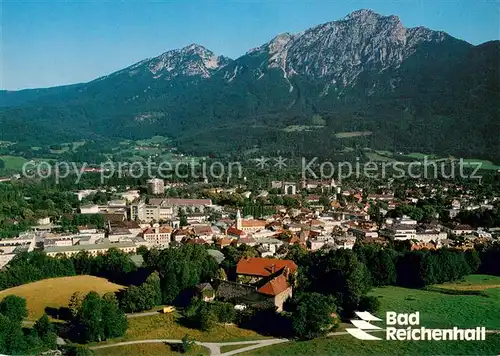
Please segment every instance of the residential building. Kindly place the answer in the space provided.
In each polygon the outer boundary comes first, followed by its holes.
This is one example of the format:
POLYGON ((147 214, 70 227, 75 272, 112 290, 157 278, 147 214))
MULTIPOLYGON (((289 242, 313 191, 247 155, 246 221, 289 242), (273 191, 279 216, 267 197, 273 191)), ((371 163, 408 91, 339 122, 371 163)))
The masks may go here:
POLYGON ((236 228, 243 231, 248 232, 254 232, 265 229, 267 224, 268 223, 264 220, 248 219, 250 220, 242 219, 241 215, 240 210, 238 210, 236 216, 236 228))
POLYGON ((238 263, 236 269, 236 273, 238 277, 250 277, 251 280, 257 281, 269 276, 285 268, 285 267, 289 269, 289 273, 294 274, 297 270, 297 265, 293 261, 289 260, 283 260, 272 258, 247 257, 249 258, 242 258, 238 263))
POLYGON ((165 188, 164 181, 161 179, 155 178, 147 181, 147 188, 149 193, 155 195, 164 194, 165 190, 165 188))
POLYGON ((85 205, 80 207, 80 213, 83 214, 97 214, 100 212, 99 207, 99 206, 95 204, 91 204, 89 205, 85 205))
POLYGON ((62 254, 69 257, 78 253, 81 251, 85 251, 94 256, 105 253, 111 248, 114 248, 126 253, 135 253, 137 249, 136 244, 131 242, 124 242, 112 243, 108 242, 105 242, 97 244, 82 245, 64 246, 59 246, 49 247, 44 251, 48 256, 53 257, 59 254, 62 254))
MULTIPOLYGON (((142 201, 131 204, 129 208, 129 213, 131 220, 143 221, 147 222, 158 221, 156 222, 171 220, 177 218, 179 214, 179 210, 186 212, 189 210, 201 213, 208 207, 212 207, 212 201, 209 199, 178 199, 174 198, 168 199, 158 198, 150 199, 148 204, 142 201)), ((205 215, 200 215, 195 218, 199 221, 207 218, 205 215)))
POLYGON ((168 247, 171 240, 172 228, 169 226, 155 226, 157 227, 147 229, 143 233, 143 237, 149 246, 160 247, 168 247))

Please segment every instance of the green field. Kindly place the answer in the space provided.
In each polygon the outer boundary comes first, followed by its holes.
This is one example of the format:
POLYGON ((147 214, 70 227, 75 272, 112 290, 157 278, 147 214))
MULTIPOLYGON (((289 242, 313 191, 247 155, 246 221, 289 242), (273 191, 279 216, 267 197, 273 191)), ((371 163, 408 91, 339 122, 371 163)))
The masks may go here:
POLYGON ((332 355, 355 356, 371 355, 376 356, 409 355, 421 356, 424 355, 497 355, 500 349, 500 335, 488 335, 486 341, 470 341, 466 342, 442 341, 422 341, 418 342, 388 341, 363 341, 357 340, 349 335, 341 335, 328 338, 323 338, 310 341, 294 341, 273 346, 262 348, 239 354, 243 356, 260 355, 278 356, 301 355, 319 355, 323 356, 332 355))
POLYGON ((21 170, 23 166, 28 160, 22 157, 18 156, 14 156, 4 155, 5 156, 0 156, 0 158, 4 163, 4 169, 9 170, 21 170))
POLYGON ((461 281, 455 282, 445 283, 438 285, 434 285, 433 287, 445 290, 460 291, 482 291, 493 288, 500 288, 500 277, 496 276, 485 275, 481 275, 471 275, 467 276, 461 281))
POLYGON ((165 144, 169 142, 170 140, 169 138, 162 136, 153 136, 152 138, 148 139, 140 140, 136 141, 138 145, 144 146, 161 144, 165 144))
MULTIPOLYGON (((162 343, 149 343, 145 344, 140 344, 121 346, 100 349, 94 350, 96 356, 135 356, 139 355, 158 356, 180 355, 181 353, 176 350, 170 345, 162 343)), ((209 355, 209 350, 204 347, 195 344, 190 351, 183 355, 209 355)))
POLYGON ((368 136, 372 134, 372 132, 368 131, 356 131, 354 132, 344 132, 336 133, 335 136, 337 138, 350 138, 357 137, 368 136))
MULTIPOLYGON (((370 294, 379 298, 381 305, 380 312, 374 314, 385 320, 385 311, 394 311, 404 313, 420 311, 420 325, 430 328, 445 328, 449 327, 470 328, 484 325, 487 329, 500 330, 500 288, 498 288, 500 277, 496 277, 480 275, 467 276, 462 282, 439 285, 433 287, 451 290, 482 291, 485 295, 451 295, 439 292, 392 287, 376 288, 372 290, 370 294)), ((293 341, 289 343, 259 349, 241 355, 303 355, 307 354, 316 355, 496 355, 500 350, 500 334, 488 334, 485 341, 421 341, 417 342, 387 341, 364 341, 358 340, 349 335, 339 335, 307 341, 293 341)))
POLYGON ((317 125, 291 125, 283 129, 283 131, 288 132, 307 132, 323 128, 325 126, 317 125))
POLYGON ((375 151, 368 151, 363 153, 365 154, 365 155, 368 159, 372 161, 387 162, 395 162, 396 160, 392 158, 385 155, 383 155, 375 151))
POLYGON ((492 170, 499 170, 500 166, 496 165, 492 162, 487 160, 475 159, 463 159, 464 164, 465 166, 469 166, 472 168, 476 168, 480 163, 480 167, 481 169, 492 170))
MULTIPOLYGON (((447 157, 449 158, 442 157, 432 154, 414 152, 406 154, 396 155, 389 151, 377 150, 373 150, 369 148, 366 148, 364 153, 367 158, 372 161, 387 162, 394 162, 398 161, 408 165, 408 160, 417 161, 422 161, 426 158, 428 163, 437 162, 453 162, 457 165, 460 161, 460 158, 447 157)), ((500 165, 495 165, 492 161, 477 159, 462 159, 464 166, 472 169, 476 168, 480 163, 480 169, 491 170, 500 170, 500 165)))
MULTIPOLYGON (((216 342, 229 341, 244 341, 265 339, 265 337, 253 331, 239 328, 233 325, 226 325, 218 324, 212 329, 208 331, 203 331, 183 326, 179 319, 180 315, 168 314, 157 314, 159 315, 137 317, 129 319, 129 327, 124 337, 118 338, 105 342, 106 344, 110 344, 125 341, 151 339, 182 339, 186 334, 198 341, 216 342)), ((105 343, 96 344, 94 346, 103 344, 105 343)))
POLYGON ((412 153, 411 153, 403 155, 404 157, 411 158, 418 160, 422 160, 427 157, 428 160, 439 159, 439 157, 435 155, 431 154, 427 154, 414 152, 412 153))

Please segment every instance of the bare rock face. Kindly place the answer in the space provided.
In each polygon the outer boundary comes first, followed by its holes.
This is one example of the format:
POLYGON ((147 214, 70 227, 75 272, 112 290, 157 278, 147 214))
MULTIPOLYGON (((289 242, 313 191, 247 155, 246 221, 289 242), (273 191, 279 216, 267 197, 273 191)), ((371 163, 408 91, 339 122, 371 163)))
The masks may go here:
POLYGON ((150 72, 153 79, 171 79, 175 77, 182 76, 208 78, 215 72, 228 63, 230 59, 223 56, 216 56, 213 52, 198 44, 192 44, 181 49, 176 49, 168 51, 156 57, 144 60, 120 72, 125 72, 132 76, 145 71, 150 72))
POLYGON ((295 75, 303 75, 313 80, 324 79, 329 83, 341 87, 346 87, 354 84, 360 73, 367 70, 382 72, 389 68, 396 68, 407 58, 413 54, 417 45, 427 41, 439 42, 444 40, 447 36, 444 32, 432 31, 423 27, 406 29, 397 16, 383 16, 370 10, 360 10, 347 15, 343 20, 330 22, 314 27, 296 35, 282 34, 276 37, 266 44, 248 52, 251 54, 257 52, 267 52, 269 57, 268 68, 279 68, 283 70, 285 78, 295 75))

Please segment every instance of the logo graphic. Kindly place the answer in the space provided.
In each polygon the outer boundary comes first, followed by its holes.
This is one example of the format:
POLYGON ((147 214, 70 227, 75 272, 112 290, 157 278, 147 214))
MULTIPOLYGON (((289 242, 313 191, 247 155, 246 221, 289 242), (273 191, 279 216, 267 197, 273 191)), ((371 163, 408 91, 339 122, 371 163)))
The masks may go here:
POLYGON ((363 330, 379 330, 383 329, 368 322, 381 321, 383 320, 375 316, 374 316, 368 312, 354 312, 361 320, 350 320, 351 322, 356 328, 347 328, 346 331, 353 336, 358 339, 363 340, 383 340, 380 338, 375 336, 368 333, 363 330))
POLYGON ((392 311, 386 312, 386 326, 383 328, 373 325, 369 322, 378 322, 383 320, 367 312, 354 312, 362 320, 351 320, 351 323, 357 328, 347 328, 346 331, 351 335, 360 340, 379 340, 404 341, 485 341, 487 331, 485 327, 479 327, 465 329, 457 327, 442 329, 427 328, 420 325, 420 314, 418 311, 413 313, 399 313, 392 311), (379 338, 366 331, 382 331, 385 330, 385 338, 379 338))

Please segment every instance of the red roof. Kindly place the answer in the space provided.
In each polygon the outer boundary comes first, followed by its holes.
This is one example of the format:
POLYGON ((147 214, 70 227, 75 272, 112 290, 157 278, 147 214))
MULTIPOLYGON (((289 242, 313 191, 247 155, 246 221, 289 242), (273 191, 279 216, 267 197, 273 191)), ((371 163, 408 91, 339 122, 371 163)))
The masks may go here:
MULTIPOLYGON (((164 227, 159 228, 158 233, 165 234, 170 233, 172 232, 172 228, 168 226, 164 226, 164 227)), ((152 228, 148 228, 142 233, 145 235, 157 234, 156 233, 156 229, 152 228)))
POLYGON ((195 234, 200 235, 212 235, 213 233, 213 232, 210 226, 206 225, 197 225, 199 226, 194 226, 193 228, 195 232, 195 234))
POLYGON ((220 239, 215 243, 218 245, 220 245, 220 247, 223 247, 231 245, 232 241, 231 239, 226 238, 222 238, 220 239))
POLYGON ((238 262, 236 272, 238 274, 266 277, 286 267, 290 268, 289 269, 290 273, 295 273, 297 266, 293 261, 289 260, 283 260, 268 258, 256 258, 250 257, 248 258, 243 258, 238 262))
POLYGON ((285 276, 285 275, 282 274, 269 281, 257 290, 260 293, 272 296, 275 296, 281 293, 290 287, 290 286, 285 276))
POLYGON ((242 222, 242 226, 245 227, 251 228, 254 227, 256 228, 261 227, 265 227, 267 223, 265 220, 243 220, 242 222))
POLYGON ((227 229, 227 233, 228 235, 241 236, 245 236, 246 234, 245 232, 234 227, 230 227, 227 229))

